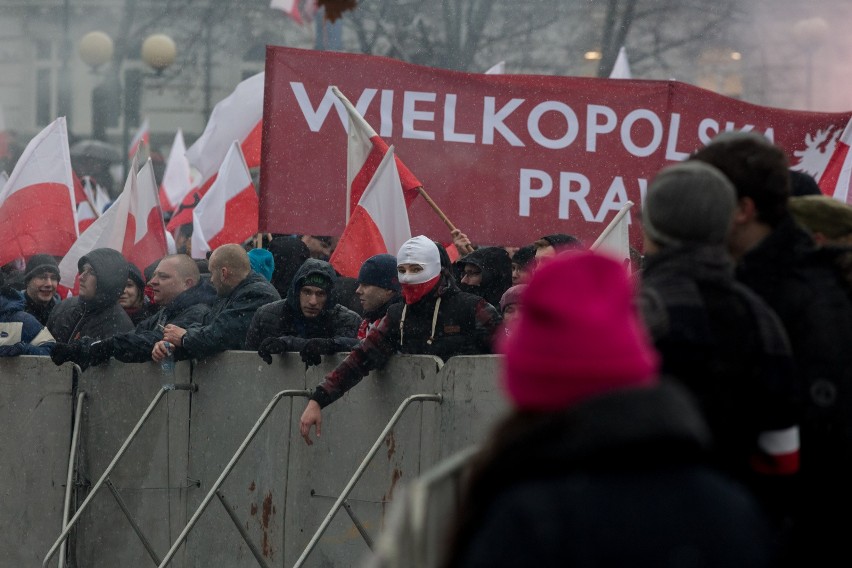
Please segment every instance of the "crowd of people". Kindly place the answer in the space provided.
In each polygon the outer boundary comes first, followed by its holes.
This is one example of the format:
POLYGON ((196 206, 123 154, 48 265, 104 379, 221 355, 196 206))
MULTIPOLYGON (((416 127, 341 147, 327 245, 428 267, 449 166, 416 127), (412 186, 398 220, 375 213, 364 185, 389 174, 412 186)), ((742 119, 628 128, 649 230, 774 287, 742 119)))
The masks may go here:
MULTIPOLYGON (((134 267, 113 249, 96 249, 79 259, 79 294, 62 300, 58 295, 59 267, 54 256, 34 254, 17 273, 4 268, 0 285, 0 356, 49 355, 56 364, 72 361, 83 369, 110 361, 138 362, 204 358, 226 350, 253 350, 268 364, 276 354, 297 352, 306 366, 321 364, 325 355, 349 353, 314 389, 300 420, 300 433, 309 446, 321 433, 322 411, 396 354, 432 354, 444 360, 457 355, 505 353, 501 382, 514 411, 496 428, 477 459, 449 537, 446 566, 588 565, 693 566, 830 566, 852 562, 843 538, 852 528, 847 511, 852 501, 852 348, 852 207, 820 194, 811 177, 790 171, 785 152, 757 133, 721 134, 683 162, 662 169, 648 185, 641 216, 644 255, 628 269, 567 234, 536 236, 523 247, 475 246, 467 235, 455 230, 451 247, 470 251, 453 262, 445 246, 423 235, 410 238, 399 250, 366 259, 356 279, 341 277, 328 262, 334 239, 307 235, 274 235, 258 249, 245 242, 220 246, 204 261, 192 260, 183 249, 147 267, 134 267)), ((174 235, 179 247, 187 247, 186 227, 174 235)))

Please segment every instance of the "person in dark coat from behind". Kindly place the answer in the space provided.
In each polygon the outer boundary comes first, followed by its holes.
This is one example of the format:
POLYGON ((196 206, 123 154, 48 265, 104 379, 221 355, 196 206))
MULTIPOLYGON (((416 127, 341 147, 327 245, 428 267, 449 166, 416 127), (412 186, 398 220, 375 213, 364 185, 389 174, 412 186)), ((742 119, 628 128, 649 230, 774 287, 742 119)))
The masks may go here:
POLYGON ((696 406, 681 387, 658 381, 656 356, 632 302, 632 285, 621 264, 588 251, 558 256, 536 270, 522 296, 522 311, 515 331, 501 344, 506 356, 502 384, 515 410, 494 429, 467 478, 443 563, 445 567, 591 566, 751 568, 771 566, 773 552, 766 523, 758 506, 743 488, 705 464, 709 434, 696 406))
POLYGON ((223 351, 244 349, 246 333, 256 311, 262 306, 280 299, 276 290, 264 277, 252 271, 247 253, 239 244, 226 244, 215 249, 209 258, 210 283, 217 292, 217 299, 201 322, 191 324, 187 327, 171 324, 166 325, 163 331, 163 340, 156 343, 152 352, 153 361, 160 362, 167 356, 173 346, 175 359, 202 359, 223 351))
POLYGON ((47 326, 57 342, 66 343, 84 337, 95 339, 101 339, 132 330, 133 325, 125 310, 117 303, 128 278, 128 263, 121 253, 112 249, 102 248, 93 250, 78 261, 79 279, 79 296, 65 299, 53 309, 50 315, 47 326))

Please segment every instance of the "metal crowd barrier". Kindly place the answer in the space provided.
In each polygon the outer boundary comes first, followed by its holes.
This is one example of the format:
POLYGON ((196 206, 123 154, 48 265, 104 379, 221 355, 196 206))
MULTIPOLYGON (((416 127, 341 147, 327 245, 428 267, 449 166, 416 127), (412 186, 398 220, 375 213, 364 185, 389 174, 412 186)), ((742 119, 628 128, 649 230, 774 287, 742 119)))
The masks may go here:
MULTIPOLYGON (((46 566, 50 559, 63 544, 86 508, 104 484, 109 488, 131 525, 145 547, 155 564, 159 563, 158 557, 132 516, 109 478, 113 470, 146 421, 167 392, 181 390, 196 392, 199 388, 195 384, 164 384, 147 408, 104 472, 92 488, 89 494, 70 521, 64 524, 62 532, 45 557, 42 566, 46 566)), ((69 477, 73 475, 73 446, 72 448, 72 461, 69 465, 69 477)), ((66 497, 67 505, 70 506, 70 498, 66 487, 66 497)), ((80 418, 78 406, 78 417, 75 426, 76 431, 80 418)))

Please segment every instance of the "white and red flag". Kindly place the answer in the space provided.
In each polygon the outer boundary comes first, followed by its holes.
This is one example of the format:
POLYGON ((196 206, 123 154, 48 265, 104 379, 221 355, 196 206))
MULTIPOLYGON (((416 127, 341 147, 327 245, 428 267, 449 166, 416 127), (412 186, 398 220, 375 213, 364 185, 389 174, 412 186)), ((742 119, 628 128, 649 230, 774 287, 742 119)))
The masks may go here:
POLYGON ((247 167, 251 168, 259 166, 261 149, 264 87, 264 73, 259 73, 239 83, 233 93, 218 103, 214 108, 203 133, 187 151, 186 156, 189 162, 199 173, 198 188, 189 192, 177 208, 167 227, 169 231, 173 231, 181 225, 193 222, 192 211, 199 201, 208 191, 234 140, 239 141, 247 167))
POLYGON ((849 191, 852 178, 852 155, 850 155, 850 146, 852 146, 852 120, 850 120, 837 140, 834 150, 818 182, 821 192, 845 203, 852 203, 852 196, 849 191))
POLYGON ((360 268, 364 261, 374 255, 387 253, 395 255, 405 241, 412 238, 407 209, 392 145, 385 154, 359 200, 330 259, 332 266, 341 274, 348 277, 357 278, 360 268))
POLYGON ((166 254, 166 240, 157 198, 157 188, 150 158, 137 174, 137 160, 134 158, 123 191, 117 200, 94 222, 80 236, 60 262, 61 284, 69 288, 74 288, 79 258, 97 248, 111 248, 121 252, 126 258, 142 269, 166 254))
POLYGON ((175 210, 192 188, 191 174, 189 162, 186 157, 186 148, 182 130, 178 129, 171 148, 159 192, 161 205, 164 210, 170 212, 175 210))
MULTIPOLYGON (((347 127, 348 136, 347 157, 347 187, 346 218, 348 223, 352 212, 358 203, 367 186, 375 175, 379 164, 388 150, 388 145, 366 121, 337 87, 332 87, 332 91, 344 105, 349 119, 347 127)), ((423 185, 397 156, 396 164, 407 207, 418 195, 417 189, 423 185)))
POLYGON ((84 176, 81 182, 75 174, 75 196, 77 200, 77 209, 78 229, 80 233, 84 232, 100 215, 106 208, 110 200, 109 195, 103 187, 95 182, 90 176, 84 176), (79 181, 79 189, 77 186, 79 181))
POLYGON ((192 212, 193 231, 192 236, 192 257, 206 259, 206 253, 224 244, 243 242, 258 232, 258 198, 245 160, 242 154, 239 141, 233 141, 213 184, 192 212))
POLYGON ((281 10, 287 14, 297 23, 301 25, 304 23, 299 12, 298 0, 271 0, 270 5, 271 8, 275 8, 281 10))
POLYGON ((28 144, 8 179, 0 191, 0 225, 3 229, 4 236, 0 244, 0 265, 39 253, 43 253, 60 256, 66 253, 78 236, 74 194, 74 188, 65 118, 61 116, 43 130, 28 144))
POLYGON ((609 76, 610 79, 631 79, 632 75, 625 47, 623 45, 619 50, 616 60, 609 76))
POLYGON ((150 146, 150 128, 149 119, 146 117, 138 129, 130 143, 128 150, 128 158, 132 159, 139 150, 142 145, 150 146))
POLYGON ((592 245, 590 249, 607 255, 622 263, 626 267, 630 267, 629 222, 629 211, 634 204, 633 202, 628 200, 592 245))

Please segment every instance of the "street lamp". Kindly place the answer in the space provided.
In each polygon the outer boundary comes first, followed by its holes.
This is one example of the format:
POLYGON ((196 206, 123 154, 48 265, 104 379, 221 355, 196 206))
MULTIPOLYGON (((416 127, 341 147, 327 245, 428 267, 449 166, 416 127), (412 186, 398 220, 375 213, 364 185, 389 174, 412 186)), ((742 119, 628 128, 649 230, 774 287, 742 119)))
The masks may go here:
MULTIPOLYGON (((141 58, 143 62, 154 70, 156 75, 160 76, 164 70, 174 63, 177 52, 175 42, 168 36, 164 34, 154 34, 147 37, 142 44, 141 51, 141 58)), ((80 41, 78 51, 82 60, 93 69, 97 70, 100 66, 112 60, 114 51, 113 42, 109 35, 101 31, 93 31, 85 35, 80 41)), ((129 85, 125 74, 122 88, 123 116, 122 133, 123 151, 126 152, 129 145, 129 124, 132 119, 130 115, 131 107, 128 103, 128 93, 129 85)), ((124 167, 125 174, 127 171, 127 159, 125 156, 124 167)), ((93 105, 93 114, 100 110, 93 105)))
POLYGON ((823 18, 819 17, 815 17, 798 21, 793 27, 793 33, 795 40, 804 51, 806 55, 806 104, 809 111, 812 107, 813 91, 813 57, 815 53, 824 43, 828 34, 829 26, 823 18))

